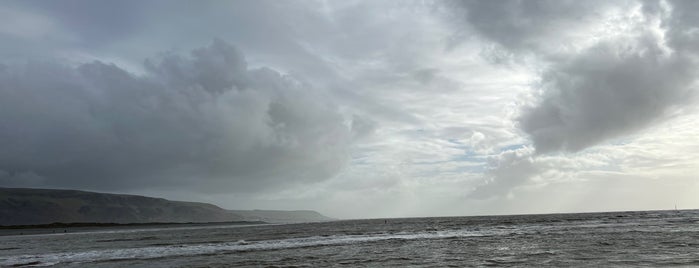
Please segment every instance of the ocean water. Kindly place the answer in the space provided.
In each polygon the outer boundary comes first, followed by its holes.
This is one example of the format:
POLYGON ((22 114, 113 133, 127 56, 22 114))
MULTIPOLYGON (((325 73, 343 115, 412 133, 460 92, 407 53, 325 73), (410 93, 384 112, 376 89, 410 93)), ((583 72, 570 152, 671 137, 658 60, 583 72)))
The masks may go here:
POLYGON ((0 266, 125 267, 290 267, 366 266, 373 267, 398 266, 431 267, 506 266, 659 266, 664 265, 699 266, 699 210, 683 210, 679 211, 660 211, 497 216, 352 220, 316 223, 243 226, 237 225, 204 225, 69 229, 66 233, 32 234, 31 230, 25 230, 22 235, 15 234, 20 230, 4 231, 0 237, 0 266))

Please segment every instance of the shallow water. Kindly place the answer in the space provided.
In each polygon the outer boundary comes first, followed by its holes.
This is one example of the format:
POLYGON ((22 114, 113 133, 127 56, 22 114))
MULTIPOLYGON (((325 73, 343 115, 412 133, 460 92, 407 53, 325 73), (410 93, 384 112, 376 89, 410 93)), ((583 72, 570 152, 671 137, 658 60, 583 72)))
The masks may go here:
POLYGON ((174 227, 79 229, 67 233, 0 236, 0 266, 24 266, 113 267, 136 266, 148 267, 251 266, 295 267, 358 266, 556 266, 620 266, 699 265, 699 210, 663 211, 469 217, 420 218, 377 220, 357 220, 299 224, 242 226, 236 225, 217 225, 174 227))

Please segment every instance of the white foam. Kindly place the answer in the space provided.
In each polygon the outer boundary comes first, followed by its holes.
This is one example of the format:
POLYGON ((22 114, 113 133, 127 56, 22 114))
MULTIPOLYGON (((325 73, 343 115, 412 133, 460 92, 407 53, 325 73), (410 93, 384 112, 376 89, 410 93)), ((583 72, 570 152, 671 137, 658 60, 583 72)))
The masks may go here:
POLYGON ((190 244, 119 249, 56 253, 33 255, 27 255, 7 256, 0 259, 0 266, 9 266, 36 263, 32 266, 48 266, 63 263, 83 263, 101 261, 136 259, 148 259, 175 256, 189 256, 226 252, 268 250, 345 244, 364 243, 395 239, 407 240, 430 239, 437 239, 481 236, 485 233, 465 230, 440 231, 415 233, 377 234, 369 235, 351 235, 319 236, 274 240, 269 240, 249 242, 243 241, 203 244, 190 244))

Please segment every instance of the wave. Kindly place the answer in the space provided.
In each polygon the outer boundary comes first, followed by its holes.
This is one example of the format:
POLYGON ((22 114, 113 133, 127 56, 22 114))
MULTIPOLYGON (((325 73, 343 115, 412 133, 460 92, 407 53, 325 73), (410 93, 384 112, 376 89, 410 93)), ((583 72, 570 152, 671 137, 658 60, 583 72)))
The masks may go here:
POLYGON ((70 252, 30 255, 7 256, 0 259, 0 266, 48 266, 60 264, 99 262, 139 259, 151 259, 175 256, 185 256, 206 255, 233 252, 286 249, 307 247, 339 245, 374 242, 394 239, 403 240, 443 239, 493 235, 485 233, 466 230, 447 230, 443 231, 437 231, 414 233, 402 233, 363 235, 352 235, 318 236, 275 240, 223 242, 224 243, 188 244, 133 248, 85 251, 81 252, 70 252))

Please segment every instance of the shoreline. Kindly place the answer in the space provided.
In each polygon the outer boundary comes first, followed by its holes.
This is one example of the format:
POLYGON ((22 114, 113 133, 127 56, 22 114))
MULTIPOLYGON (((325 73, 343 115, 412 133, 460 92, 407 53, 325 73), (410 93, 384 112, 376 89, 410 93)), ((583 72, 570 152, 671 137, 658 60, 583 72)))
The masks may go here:
POLYGON ((108 230, 126 230, 144 228, 144 229, 157 228, 173 228, 186 227, 236 225, 244 226, 255 225, 265 225, 270 223, 262 221, 230 221, 228 222, 159 222, 137 223, 56 223, 32 225, 24 225, 0 226, 0 237, 20 235, 20 236, 27 235, 62 234, 89 232, 108 230))
POLYGON ((229 225, 246 224, 268 224, 268 222, 260 221, 229 221, 225 222, 155 222, 133 223, 111 223, 89 222, 77 222, 67 223, 57 222, 45 224, 23 225, 0 225, 0 230, 32 229, 41 229, 64 228, 89 227, 124 227, 139 226, 174 225, 172 226, 181 225, 210 225, 225 224, 229 225))

